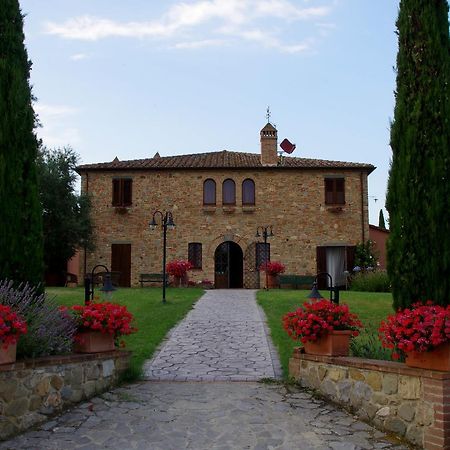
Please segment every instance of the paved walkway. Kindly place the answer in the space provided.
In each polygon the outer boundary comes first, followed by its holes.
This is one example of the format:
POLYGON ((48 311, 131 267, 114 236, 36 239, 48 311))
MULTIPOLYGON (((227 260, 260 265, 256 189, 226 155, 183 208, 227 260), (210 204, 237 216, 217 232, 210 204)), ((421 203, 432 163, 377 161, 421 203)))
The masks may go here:
POLYGON ((110 449, 119 450, 238 450, 242 449, 263 450, 311 450, 406 449, 391 442, 380 432, 326 403, 296 388, 287 388, 281 385, 268 385, 252 382, 245 383, 146 382, 117 389, 69 411, 57 419, 43 425, 39 430, 26 433, 1 445, 0 450, 46 450, 82 450, 110 449))
POLYGON ((278 378, 281 373, 278 357, 267 334, 264 314, 256 304, 256 290, 210 290, 197 302, 194 308, 180 324, 172 332, 160 351, 144 368, 147 380, 196 381, 254 381, 263 378, 278 378))

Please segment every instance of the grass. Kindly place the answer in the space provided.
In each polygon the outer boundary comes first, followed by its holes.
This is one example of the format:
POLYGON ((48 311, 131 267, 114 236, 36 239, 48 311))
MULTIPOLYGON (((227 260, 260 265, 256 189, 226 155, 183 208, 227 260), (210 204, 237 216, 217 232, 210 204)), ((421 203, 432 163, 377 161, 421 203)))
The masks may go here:
MULTIPOLYGON (((161 288, 121 288, 113 295, 113 301, 125 305, 135 318, 135 325, 138 329, 137 333, 124 337, 127 349, 133 352, 129 370, 124 375, 124 379, 128 381, 138 379, 142 374, 142 368, 145 361, 150 358, 169 330, 183 318, 204 291, 197 288, 168 288, 166 292, 167 303, 163 305, 161 288)), ((84 288, 47 288, 47 295, 56 296, 56 300, 59 304, 68 306, 84 303, 84 288)))
MULTIPOLYGON (((311 292, 304 290, 291 290, 276 289, 267 291, 259 291, 257 295, 258 302, 264 310, 267 318, 273 341, 279 353, 284 375, 287 379, 288 373, 288 362, 294 348, 299 346, 298 342, 292 340, 283 329, 281 321, 282 316, 289 311, 293 311, 307 300, 307 295, 311 292)), ((365 326, 372 330, 377 328, 381 321, 388 315, 393 313, 392 304, 392 295, 388 293, 344 291, 340 293, 340 303, 348 303, 351 312, 356 313, 365 326)))

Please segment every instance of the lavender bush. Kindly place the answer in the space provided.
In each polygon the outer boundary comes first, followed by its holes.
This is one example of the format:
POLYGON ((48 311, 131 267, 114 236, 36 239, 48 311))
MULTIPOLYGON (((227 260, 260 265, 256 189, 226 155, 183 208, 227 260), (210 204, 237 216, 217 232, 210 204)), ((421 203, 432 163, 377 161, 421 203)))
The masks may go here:
POLYGON ((76 331, 76 324, 72 317, 60 311, 58 306, 53 298, 50 298, 45 294, 38 295, 35 288, 27 284, 22 284, 15 288, 12 281, 5 280, 0 282, 0 304, 9 305, 27 321, 28 333, 20 338, 18 345, 17 352, 17 357, 33 357, 67 353, 71 352, 72 347, 73 337, 76 331))

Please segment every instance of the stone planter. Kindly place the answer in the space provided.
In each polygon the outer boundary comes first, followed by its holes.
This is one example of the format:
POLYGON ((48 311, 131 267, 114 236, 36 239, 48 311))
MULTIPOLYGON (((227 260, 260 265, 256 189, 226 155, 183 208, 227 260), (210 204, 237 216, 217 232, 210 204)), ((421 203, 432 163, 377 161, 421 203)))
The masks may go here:
POLYGON ((7 348, 3 348, 2 343, 0 343, 0 364, 10 364, 15 362, 16 360, 16 354, 17 344, 9 344, 7 348))
POLYGON ((111 351, 115 350, 114 340, 114 336, 109 333, 103 333, 99 331, 85 331, 77 334, 76 341, 74 345, 74 352, 79 353, 95 353, 102 352, 111 351))
POLYGON ((439 345, 439 346, 433 350, 426 352, 409 352, 406 354, 406 358, 405 362, 407 366, 412 367, 434 370, 443 371, 450 371, 450 342, 439 345))
POLYGON ((352 330, 334 330, 321 337, 316 342, 308 342, 304 343, 304 347, 305 353, 313 355, 332 356, 348 356, 349 354, 350 339, 352 335, 352 330))

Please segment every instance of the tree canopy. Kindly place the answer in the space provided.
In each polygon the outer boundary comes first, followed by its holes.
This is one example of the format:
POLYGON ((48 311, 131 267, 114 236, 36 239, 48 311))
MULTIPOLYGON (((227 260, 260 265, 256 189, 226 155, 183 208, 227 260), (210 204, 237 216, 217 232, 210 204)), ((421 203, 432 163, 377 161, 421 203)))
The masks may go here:
POLYGON ((41 148, 39 160, 39 175, 41 200, 43 207, 44 243, 44 259, 47 271, 60 273, 65 270, 67 260, 73 256, 77 248, 86 246, 91 249, 93 236, 90 215, 90 201, 88 196, 76 193, 77 174, 75 170, 79 157, 71 147, 51 150, 46 148, 41 148))
POLYGON ((388 272, 391 281, 395 308, 405 308, 418 301, 431 300, 439 304, 448 304, 450 300, 450 74, 450 54, 448 4, 446 0, 401 0, 397 24, 399 43, 397 61, 396 102, 391 134, 392 160, 388 185, 387 204, 390 220, 390 235, 388 243, 388 272))
POLYGON ((24 44, 23 17, 17 0, 3 0, 0 9, 0 212, 0 279, 8 278, 16 283, 28 281, 35 286, 42 281, 43 267, 42 213, 37 182, 36 161, 38 145, 35 133, 36 119, 32 104, 33 98, 29 82, 31 63, 28 58, 24 44))

